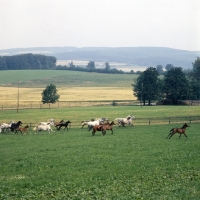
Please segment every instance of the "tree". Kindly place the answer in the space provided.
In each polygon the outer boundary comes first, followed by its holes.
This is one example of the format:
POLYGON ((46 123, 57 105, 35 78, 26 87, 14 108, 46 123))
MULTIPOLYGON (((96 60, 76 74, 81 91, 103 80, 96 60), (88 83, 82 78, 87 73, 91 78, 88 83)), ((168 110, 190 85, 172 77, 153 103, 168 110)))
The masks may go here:
POLYGON ((107 61, 105 64, 105 69, 106 71, 110 71, 110 65, 107 61))
POLYGON ((175 67, 171 69, 165 74, 164 81, 164 90, 163 88, 164 95, 167 101, 171 102, 171 104, 173 104, 177 105, 178 103, 178 101, 187 99, 189 95, 189 83, 184 73, 183 72, 181 67, 175 67))
POLYGON ((168 71, 174 68, 175 67, 171 64, 167 64, 165 68, 166 70, 167 71, 168 71))
POLYGON ((53 84, 51 84, 47 86, 45 90, 43 90, 42 95, 42 100, 40 100, 44 103, 42 104, 48 103, 50 105, 51 102, 52 104, 57 102, 59 100, 60 96, 60 95, 57 94, 57 90, 55 85, 53 84))
POLYGON ((199 83, 200 81, 200 57, 197 57, 197 58, 193 64, 192 62, 193 66, 192 77, 198 81, 199 83))
POLYGON ((154 100, 159 99, 161 95, 161 81, 158 77, 158 72, 155 67, 150 67, 140 74, 136 80, 136 83, 132 85, 134 87, 133 92, 134 90, 134 94, 138 99, 143 101, 143 105, 145 105, 145 101, 148 100, 148 105, 151 105, 151 101, 154 100))
POLYGON ((164 73, 163 68, 163 66, 161 65, 157 65, 156 68, 160 76, 161 75, 164 73))
POLYGON ((89 62, 86 67, 86 68, 90 70, 94 70, 95 69, 95 65, 94 61, 89 61, 89 62))

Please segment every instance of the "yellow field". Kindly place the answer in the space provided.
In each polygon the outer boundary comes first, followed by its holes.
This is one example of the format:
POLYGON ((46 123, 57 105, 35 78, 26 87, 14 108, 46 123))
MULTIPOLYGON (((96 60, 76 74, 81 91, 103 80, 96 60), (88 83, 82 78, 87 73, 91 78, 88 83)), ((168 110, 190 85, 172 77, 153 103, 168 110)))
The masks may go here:
MULTIPOLYGON (((64 88, 56 88, 58 89, 58 93, 60 97, 59 101, 80 101, 111 100, 135 100, 137 99, 133 96, 133 92, 131 87, 127 88, 117 87, 73 87, 67 88, 62 87, 64 88)), ((41 102, 42 97, 41 94, 44 89, 38 88, 19 88, 19 101, 28 102, 33 101, 37 102, 41 102)), ((18 88, 10 87, 0 87, 0 101, 1 105, 5 105, 12 104, 16 102, 17 102, 18 96, 18 88)))

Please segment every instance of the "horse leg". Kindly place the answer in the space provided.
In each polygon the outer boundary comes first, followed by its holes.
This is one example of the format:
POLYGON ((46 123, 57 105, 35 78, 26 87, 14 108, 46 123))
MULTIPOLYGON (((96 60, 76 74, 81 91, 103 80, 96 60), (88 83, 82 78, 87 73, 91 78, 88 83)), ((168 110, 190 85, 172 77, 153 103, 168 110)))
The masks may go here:
POLYGON ((92 136, 94 136, 96 131, 94 129, 92 132, 92 136))
POLYGON ((187 139, 187 135, 184 133, 183 133, 185 136, 187 139))

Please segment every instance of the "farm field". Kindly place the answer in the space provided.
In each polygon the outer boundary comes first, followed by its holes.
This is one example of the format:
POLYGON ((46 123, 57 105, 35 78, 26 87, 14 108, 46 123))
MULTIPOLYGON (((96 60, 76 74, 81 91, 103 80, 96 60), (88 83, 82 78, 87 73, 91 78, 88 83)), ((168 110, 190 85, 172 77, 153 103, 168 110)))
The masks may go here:
POLYGON ((0 163, 1 167, 0 174, 0 199, 117 199, 199 199, 200 195, 200 172, 199 168, 200 162, 200 137, 199 133, 200 125, 199 106, 146 106, 141 108, 140 106, 111 106, 106 107, 55 109, 46 109, 22 110, 18 113, 15 111, 2 111, 0 117, 0 121, 20 120, 24 123, 45 121, 50 118, 69 120, 73 123, 68 131, 64 130, 57 131, 50 134, 43 132, 36 134, 31 129, 29 134, 21 135, 8 132, 0 134, 0 163), (86 128, 80 129, 81 121, 97 117, 106 117, 111 120, 117 117, 127 116, 128 114, 135 115, 134 126, 120 127, 114 125, 114 132, 113 136, 108 130, 104 137, 99 131, 93 136, 86 128), (179 139, 179 135, 175 134, 170 140, 166 138, 171 128, 176 127, 180 127, 186 122, 191 126, 186 129, 187 139, 183 136, 179 139), (148 117, 154 119, 150 125, 148 125, 148 117), (190 123, 189 116, 197 120, 190 123), (154 120, 160 118, 159 124, 156 124, 154 120), (168 116, 171 116, 171 124, 168 123, 168 116))
POLYGON ((23 104, 27 103, 28 104, 32 101, 37 102, 41 102, 41 94, 48 84, 52 83, 55 84, 58 90, 58 94, 60 95, 60 101, 81 101, 104 100, 133 100, 137 99, 133 96, 132 85, 137 75, 130 75, 124 74, 120 75, 116 74, 106 74, 90 73, 69 71, 51 70, 15 70, 10 71, 1 71, 0 76, 0 96, 1 94, 0 102, 3 106, 16 104, 18 96, 18 79, 19 81, 19 99, 23 104))

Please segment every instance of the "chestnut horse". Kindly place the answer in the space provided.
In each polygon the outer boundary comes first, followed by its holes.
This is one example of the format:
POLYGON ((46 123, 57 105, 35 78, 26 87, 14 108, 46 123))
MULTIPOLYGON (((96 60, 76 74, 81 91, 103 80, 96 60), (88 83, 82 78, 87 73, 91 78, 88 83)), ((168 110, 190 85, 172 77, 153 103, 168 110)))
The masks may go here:
POLYGON ((179 133, 180 134, 179 139, 183 133, 184 134, 186 138, 187 136, 185 132, 186 128, 189 127, 191 127, 186 123, 185 123, 182 128, 173 128, 171 129, 169 134, 166 138, 166 139, 169 138, 170 139, 175 133, 179 133))
POLYGON ((15 130, 22 132, 20 133, 23 134, 23 132, 30 133, 28 131, 29 125, 26 125, 26 126, 22 128, 23 127, 19 127, 15 130))
POLYGON ((96 131, 102 131, 102 135, 105 135, 106 134, 106 130, 111 130, 113 135, 113 125, 116 125, 113 120, 112 122, 108 124, 104 124, 98 125, 93 126, 93 130, 92 135, 94 136, 96 131))

